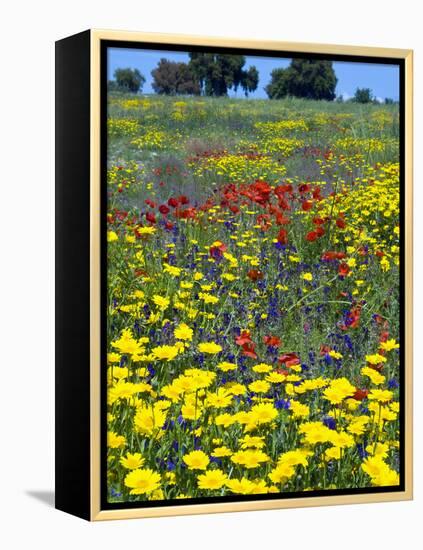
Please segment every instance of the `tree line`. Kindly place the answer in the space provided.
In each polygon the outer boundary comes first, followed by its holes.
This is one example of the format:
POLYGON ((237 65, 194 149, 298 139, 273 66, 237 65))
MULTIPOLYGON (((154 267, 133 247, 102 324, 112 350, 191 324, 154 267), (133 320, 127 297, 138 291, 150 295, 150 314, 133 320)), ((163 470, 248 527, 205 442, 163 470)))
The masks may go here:
MULTIPOLYGON (((155 69, 151 73, 153 78, 152 87, 155 93, 165 95, 192 95, 227 96, 229 90, 237 91, 240 87, 246 96, 256 90, 259 82, 259 74, 256 66, 251 66, 247 69, 244 68, 246 61, 245 56, 239 55, 231 55, 191 52, 189 63, 177 62, 162 58, 155 69)), ((114 80, 109 82, 109 90, 140 92, 146 80, 138 69, 120 68, 114 71, 114 80)))
MULTIPOLYGON (((255 65, 245 68, 246 58, 242 55, 237 55, 191 52, 188 63, 172 61, 161 57, 156 68, 150 72, 153 78, 152 87, 155 93, 162 95, 182 95, 227 96, 230 90, 236 92, 241 89, 246 97, 257 89, 259 81, 259 73, 255 65)), ((343 101, 342 96, 336 97, 337 78, 331 61, 302 59, 293 59, 287 68, 277 68, 272 71, 270 81, 264 89, 270 99, 278 99, 286 97, 294 97, 318 100, 343 101)), ((135 92, 141 92, 146 79, 138 69, 119 68, 114 71, 114 80, 109 81, 109 90, 135 92)), ((358 103, 377 102, 369 88, 358 89, 351 101, 358 103)), ((394 103, 388 97, 384 103, 394 103)))

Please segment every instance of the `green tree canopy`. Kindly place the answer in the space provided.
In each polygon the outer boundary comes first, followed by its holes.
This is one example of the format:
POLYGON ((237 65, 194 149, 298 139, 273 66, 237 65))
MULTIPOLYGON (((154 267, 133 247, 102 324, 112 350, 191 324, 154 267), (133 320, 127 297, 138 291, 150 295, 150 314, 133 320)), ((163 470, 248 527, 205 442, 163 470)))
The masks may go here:
POLYGON ((196 95, 200 94, 200 86, 196 77, 188 64, 180 62, 175 62, 162 58, 155 69, 151 73, 153 80, 152 86, 155 92, 159 94, 176 95, 184 94, 191 95, 196 95))
POLYGON ((145 78, 138 69, 124 68, 119 68, 114 71, 114 76, 118 89, 123 90, 129 91, 135 93, 139 91, 142 91, 142 87, 145 82, 145 78))
POLYGON ((374 100, 372 92, 369 88, 357 88, 353 99, 354 102, 364 104, 373 102, 374 100))
POLYGON ((252 66, 247 70, 243 68, 246 61, 245 56, 239 55, 218 54, 191 52, 189 66, 197 78, 201 91, 204 95, 215 96, 223 96, 227 95, 229 89, 234 89, 235 93, 240 86, 247 95, 257 89, 259 75, 256 67, 252 66))
POLYGON ((270 99, 278 99, 287 96, 291 96, 309 99, 324 100, 334 100, 337 81, 335 73, 333 69, 332 62, 328 61, 301 59, 293 59, 287 68, 278 68, 273 70, 271 74, 271 80, 265 89, 270 99))
POLYGON ((246 96, 248 97, 248 94, 255 91, 257 88, 259 80, 259 74, 257 68, 254 66, 252 66, 245 72, 243 80, 241 84, 246 96))

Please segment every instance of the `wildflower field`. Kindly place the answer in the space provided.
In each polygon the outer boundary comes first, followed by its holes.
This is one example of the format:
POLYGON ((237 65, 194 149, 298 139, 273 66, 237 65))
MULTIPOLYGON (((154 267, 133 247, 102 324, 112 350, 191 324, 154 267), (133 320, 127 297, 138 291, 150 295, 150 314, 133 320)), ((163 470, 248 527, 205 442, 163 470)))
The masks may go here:
POLYGON ((399 484, 400 455, 399 390, 399 106, 301 100, 255 100, 199 97, 181 98, 112 94, 108 97, 107 246, 107 466, 108 499, 111 503, 196 498, 394 486, 399 484))

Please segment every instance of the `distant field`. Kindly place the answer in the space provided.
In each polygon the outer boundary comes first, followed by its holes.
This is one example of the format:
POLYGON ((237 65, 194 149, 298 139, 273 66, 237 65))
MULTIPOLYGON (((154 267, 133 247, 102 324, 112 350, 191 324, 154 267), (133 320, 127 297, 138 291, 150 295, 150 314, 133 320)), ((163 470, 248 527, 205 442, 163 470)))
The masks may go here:
MULTIPOLYGON (((272 183, 278 182, 282 176, 296 181, 319 179, 322 169, 317 160, 329 151, 352 160, 359 154, 367 163, 398 161, 398 143, 399 119, 397 106, 345 104, 291 99, 274 101, 219 98, 176 98, 149 96, 112 96, 109 101, 110 163, 135 161, 142 162, 147 174, 157 183, 156 171, 170 169, 175 172, 168 185, 173 185, 175 191, 181 192, 186 188, 198 194, 208 186, 246 179, 263 178, 272 183), (227 152, 220 161, 211 161, 200 166, 189 158, 223 151, 227 152), (265 158, 245 160, 242 155, 249 154, 265 154, 265 158)), ((340 177, 348 177, 348 167, 336 162, 336 170, 340 177)), ((351 166, 354 174, 359 174, 360 166, 351 166)))
POLYGON ((255 100, 219 98, 187 98, 110 94, 108 108, 108 397, 109 403, 108 482, 110 502, 278 492, 285 493, 324 489, 398 485, 399 457, 399 119, 398 106, 296 100, 255 100))

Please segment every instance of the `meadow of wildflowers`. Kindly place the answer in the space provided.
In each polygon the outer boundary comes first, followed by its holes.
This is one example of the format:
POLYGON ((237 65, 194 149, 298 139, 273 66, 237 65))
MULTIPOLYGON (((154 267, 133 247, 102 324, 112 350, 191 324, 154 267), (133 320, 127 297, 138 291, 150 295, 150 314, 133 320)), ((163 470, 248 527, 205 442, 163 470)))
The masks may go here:
POLYGON ((399 369, 399 117, 397 105, 361 105, 293 100, 246 100, 222 98, 181 98, 110 94, 108 99, 107 330, 107 485, 109 502, 130 502, 361 488, 399 485, 400 464, 399 369))

